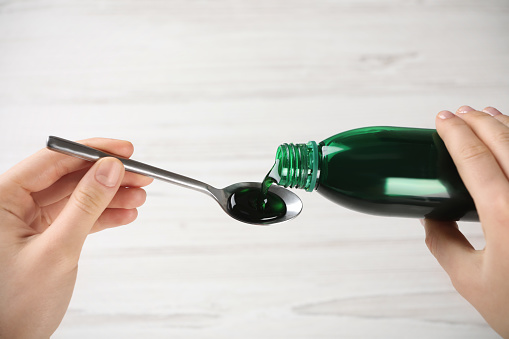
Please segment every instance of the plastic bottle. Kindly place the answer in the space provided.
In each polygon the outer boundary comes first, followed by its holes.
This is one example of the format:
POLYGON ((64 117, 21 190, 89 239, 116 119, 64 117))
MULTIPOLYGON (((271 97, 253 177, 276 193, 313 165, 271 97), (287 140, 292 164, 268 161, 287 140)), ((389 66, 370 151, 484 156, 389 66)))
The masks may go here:
POLYGON ((347 131, 333 136, 319 143, 311 141, 306 144, 281 144, 277 150, 275 164, 264 181, 262 190, 267 189, 273 183, 286 187, 304 189, 310 192, 315 191, 333 202, 356 211, 377 215, 400 217, 427 218, 442 220, 478 221, 478 217, 473 200, 465 187, 445 146, 435 130, 427 129, 392 127, 367 127, 347 131))

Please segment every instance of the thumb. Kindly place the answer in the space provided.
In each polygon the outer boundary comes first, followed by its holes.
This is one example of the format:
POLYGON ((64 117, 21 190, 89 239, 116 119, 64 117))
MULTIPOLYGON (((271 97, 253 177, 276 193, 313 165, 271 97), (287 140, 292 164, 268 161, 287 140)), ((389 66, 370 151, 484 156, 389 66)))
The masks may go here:
POLYGON ((449 276, 455 288, 462 294, 462 287, 465 283, 469 283, 472 278, 476 276, 472 271, 479 268, 476 258, 476 250, 459 230, 456 222, 452 221, 441 221, 426 219, 421 221, 425 229, 426 235, 426 244, 430 251, 449 276))
POLYGON ((78 256, 87 236, 97 220, 107 207, 117 192, 125 172, 123 165, 120 160, 110 157, 101 159, 85 174, 72 194, 68 202, 59 215, 45 233, 47 232, 53 235, 54 245, 66 248, 73 252, 78 250, 78 256))

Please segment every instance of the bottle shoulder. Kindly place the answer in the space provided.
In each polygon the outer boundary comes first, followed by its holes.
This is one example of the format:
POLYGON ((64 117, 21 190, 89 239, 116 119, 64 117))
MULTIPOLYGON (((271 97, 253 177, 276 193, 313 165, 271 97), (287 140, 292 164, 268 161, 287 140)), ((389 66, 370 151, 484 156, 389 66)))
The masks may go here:
POLYGON ((358 128, 342 132, 325 139, 318 144, 320 148, 324 146, 337 146, 338 144, 342 144, 360 142, 387 141, 388 140, 413 140, 426 139, 436 134, 436 130, 432 129, 417 128, 411 127, 378 126, 377 126, 366 127, 358 128))

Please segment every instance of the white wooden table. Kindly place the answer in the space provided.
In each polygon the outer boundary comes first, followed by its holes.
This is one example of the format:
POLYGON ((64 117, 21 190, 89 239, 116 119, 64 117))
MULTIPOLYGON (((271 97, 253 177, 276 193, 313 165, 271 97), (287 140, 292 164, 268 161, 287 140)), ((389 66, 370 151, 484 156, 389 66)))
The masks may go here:
MULTIPOLYGON (((275 149, 280 143, 318 141, 343 130, 372 125, 434 127, 434 114, 443 109, 453 110, 465 103, 480 109, 490 104, 509 113, 509 3, 504 0, 327 1, 323 0, 202 0, 0 1, 0 168, 2 172, 43 146, 48 134, 74 139, 98 136, 127 139, 136 144, 135 158, 221 187, 239 181, 260 181, 272 164, 275 149)), ((272 227, 251 227, 230 219, 207 196, 159 182, 148 187, 149 198, 135 223, 89 236, 81 259, 78 280, 68 313, 53 338, 498 338, 474 309, 455 292, 447 277, 425 247, 423 229, 417 220, 373 217, 343 209, 314 194, 299 191, 306 208, 295 221, 272 227)), ((459 225, 478 248, 483 248, 482 230, 477 222, 459 225)))

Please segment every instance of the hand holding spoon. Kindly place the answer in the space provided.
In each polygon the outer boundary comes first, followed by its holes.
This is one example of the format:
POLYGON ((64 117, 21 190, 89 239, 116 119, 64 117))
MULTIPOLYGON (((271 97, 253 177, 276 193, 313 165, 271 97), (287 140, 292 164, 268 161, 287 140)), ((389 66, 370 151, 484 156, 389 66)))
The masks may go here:
POLYGON ((216 188, 200 181, 177 174, 146 164, 107 153, 78 143, 50 135, 47 142, 47 147, 51 150, 94 162, 104 157, 113 157, 118 159, 124 164, 125 170, 171 183, 204 193, 215 199, 224 211, 233 218, 242 222, 257 225, 268 225, 283 222, 294 218, 300 214, 303 206, 299 197, 290 191, 278 186, 271 185, 264 209, 260 209, 258 202, 259 193, 261 188, 261 183, 251 182, 244 182, 233 184, 222 189, 216 188))

